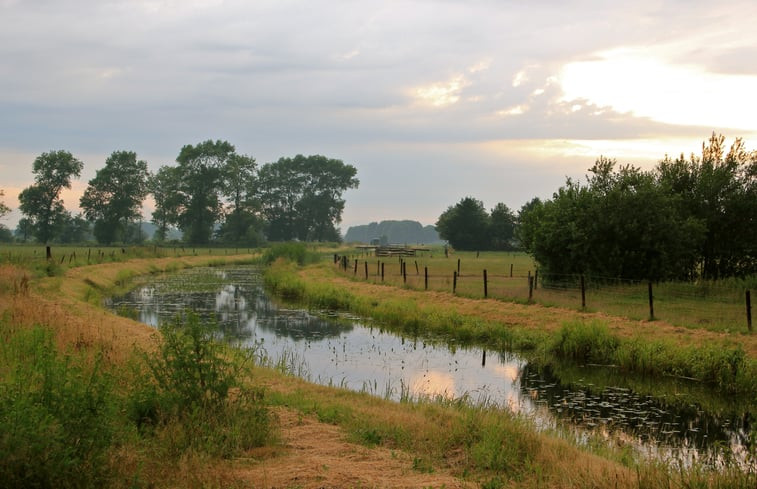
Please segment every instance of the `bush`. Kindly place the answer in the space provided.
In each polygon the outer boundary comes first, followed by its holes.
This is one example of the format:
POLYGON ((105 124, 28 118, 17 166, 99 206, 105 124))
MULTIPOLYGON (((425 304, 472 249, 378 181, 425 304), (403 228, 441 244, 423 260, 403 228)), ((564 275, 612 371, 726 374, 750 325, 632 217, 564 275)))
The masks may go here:
POLYGON ((143 432, 152 428, 156 435, 167 439, 166 450, 176 457, 188 449, 216 456, 230 457, 244 450, 266 444, 274 436, 273 421, 264 400, 264 390, 247 387, 242 382, 243 374, 249 374, 246 368, 249 357, 238 350, 234 350, 215 340, 213 325, 203 324, 196 315, 188 313, 183 317, 161 326, 163 343, 157 355, 145 358, 148 369, 146 377, 131 394, 128 411, 132 420, 143 432))
POLYGON ((40 327, 31 330, 18 332, 0 345, 0 364, 6 369, 0 372, 0 466, 0 480, 5 488, 48 487, 101 487, 108 476, 107 457, 114 431, 114 411, 112 402, 110 378, 101 371, 99 360, 90 367, 84 367, 82 359, 76 359, 58 354, 49 332, 40 327))

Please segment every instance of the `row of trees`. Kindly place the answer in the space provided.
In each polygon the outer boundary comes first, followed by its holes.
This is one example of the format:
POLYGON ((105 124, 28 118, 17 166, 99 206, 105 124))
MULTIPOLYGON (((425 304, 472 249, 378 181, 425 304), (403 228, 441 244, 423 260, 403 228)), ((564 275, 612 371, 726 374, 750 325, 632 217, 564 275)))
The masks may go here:
POLYGON ((547 200, 534 199, 523 206, 516 217, 501 203, 487 215, 481 202, 468 196, 439 216, 437 226, 440 236, 457 249, 472 250, 520 248, 532 254, 542 269, 542 277, 579 274, 647 280, 739 277, 757 273, 757 152, 746 150, 742 140, 737 139, 726 152, 724 136, 713 135, 703 146, 702 155, 673 159, 666 157, 649 172, 630 165, 617 166, 616 161, 601 157, 589 171, 585 184, 569 179, 547 200))
POLYGON ((591 169, 585 185, 569 179, 548 201, 534 199, 523 207, 519 214, 518 236, 524 249, 532 254, 548 274, 584 273, 602 276, 646 280, 679 279, 716 279, 757 274, 757 152, 748 152, 738 138, 727 152, 723 137, 714 135, 703 146, 702 155, 662 160, 652 171, 643 171, 630 165, 617 167, 615 160, 600 158, 591 169))
POLYGON ((343 192, 359 185, 355 168, 340 161, 317 155, 286 158, 258 167, 254 158, 236 153, 234 146, 228 142, 208 140, 199 144, 183 146, 176 160, 177 165, 165 165, 153 174, 148 171, 147 163, 130 151, 114 151, 89 183, 79 203, 84 215, 75 217, 63 208, 60 191, 71 186, 71 180, 80 176, 84 164, 67 151, 55 151, 39 155, 33 165, 34 183, 19 194, 20 209, 24 215, 18 229, 44 243, 54 240, 66 241, 65 231, 75 230, 92 223, 94 236, 100 243, 126 242, 134 233, 134 222, 141 217, 141 207, 146 197, 152 194, 155 204, 152 220, 157 228, 155 240, 165 240, 172 226, 180 229, 186 242, 194 244, 206 244, 214 240, 233 245, 258 245, 263 239, 280 240, 338 241, 340 237, 337 227, 344 207, 343 192))

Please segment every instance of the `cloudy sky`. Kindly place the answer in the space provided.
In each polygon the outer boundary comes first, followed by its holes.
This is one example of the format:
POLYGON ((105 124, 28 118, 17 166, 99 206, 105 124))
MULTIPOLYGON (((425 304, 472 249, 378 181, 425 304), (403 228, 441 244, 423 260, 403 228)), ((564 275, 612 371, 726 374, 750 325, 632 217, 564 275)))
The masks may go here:
MULTIPOLYGON (((63 197, 67 207, 75 211, 79 196, 112 150, 134 150, 153 169, 174 162, 182 145, 223 138, 262 164, 298 154, 322 154, 356 166, 360 188, 347 192, 342 227, 388 219, 413 219, 432 225, 440 213, 466 196, 474 196, 490 208, 500 201, 516 210, 533 196, 548 198, 568 177, 581 178, 600 154, 648 169, 665 156, 701 152, 701 144, 713 131, 746 140, 748 150, 757 148, 757 5, 752 1, 637 0, 633 2, 448 0, 391 1, 185 0, 0 0, 0 182, 5 204, 17 209, 17 192, 31 184, 33 158, 48 150, 67 149, 84 162, 84 174, 63 197)), ((20 215, 16 209, 3 223, 12 228, 20 215)))

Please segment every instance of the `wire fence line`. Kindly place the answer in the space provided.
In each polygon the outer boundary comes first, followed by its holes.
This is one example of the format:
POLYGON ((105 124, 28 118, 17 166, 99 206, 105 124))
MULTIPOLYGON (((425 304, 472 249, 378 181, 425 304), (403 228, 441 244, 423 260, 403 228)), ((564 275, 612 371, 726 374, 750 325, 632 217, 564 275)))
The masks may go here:
POLYGON ((733 332, 752 332, 751 293, 748 281, 729 280, 717 282, 651 282, 612 277, 571 274, 540 274, 531 263, 501 262, 488 269, 484 267, 493 263, 477 265, 474 260, 431 260, 421 257, 378 258, 367 256, 334 256, 334 265, 344 274, 359 280, 403 287, 416 290, 446 291, 469 298, 488 298, 527 304, 531 303, 591 311, 597 311, 638 320, 662 320, 678 326, 733 332))

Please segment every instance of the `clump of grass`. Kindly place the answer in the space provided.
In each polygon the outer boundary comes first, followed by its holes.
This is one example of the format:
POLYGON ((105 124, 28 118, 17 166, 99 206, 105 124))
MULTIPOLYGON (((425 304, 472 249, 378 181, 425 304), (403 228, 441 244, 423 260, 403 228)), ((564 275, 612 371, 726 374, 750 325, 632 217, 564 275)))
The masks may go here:
POLYGON ((757 388, 755 377, 757 373, 757 362, 749 359, 741 347, 727 348, 709 345, 684 347, 660 340, 648 340, 643 338, 621 339, 611 333, 607 325, 599 321, 574 321, 564 323, 547 349, 547 353, 562 359, 566 359, 582 364, 592 363, 616 366, 624 370, 649 376, 671 376, 691 379, 713 385, 724 391, 733 393, 752 392, 757 388))
POLYGON ((558 332, 551 347, 551 352, 562 358, 569 358, 580 363, 612 363, 620 340, 611 334, 607 325, 598 321, 585 322, 581 321, 565 322, 563 326, 558 332))
POLYGON ((285 258, 300 265, 304 265, 318 262, 321 256, 317 253, 308 249, 305 243, 289 242, 276 244, 267 249, 263 255, 262 260, 264 264, 269 265, 279 258, 285 258))
POLYGON ((60 355, 56 349, 50 331, 37 327, 29 330, 20 330, 0 344, 0 447, 0 477, 3 487, 100 487, 109 479, 108 454, 115 431, 115 403, 113 399, 111 378, 100 368, 99 360, 88 366, 81 358, 60 355))

